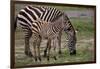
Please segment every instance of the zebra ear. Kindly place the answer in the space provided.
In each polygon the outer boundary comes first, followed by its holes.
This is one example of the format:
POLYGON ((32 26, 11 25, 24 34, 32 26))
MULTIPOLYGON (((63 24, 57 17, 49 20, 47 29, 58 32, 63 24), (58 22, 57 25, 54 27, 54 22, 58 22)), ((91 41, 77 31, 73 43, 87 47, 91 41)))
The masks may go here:
POLYGON ((65 13, 63 13, 63 15, 64 19, 68 18, 68 15, 65 13))

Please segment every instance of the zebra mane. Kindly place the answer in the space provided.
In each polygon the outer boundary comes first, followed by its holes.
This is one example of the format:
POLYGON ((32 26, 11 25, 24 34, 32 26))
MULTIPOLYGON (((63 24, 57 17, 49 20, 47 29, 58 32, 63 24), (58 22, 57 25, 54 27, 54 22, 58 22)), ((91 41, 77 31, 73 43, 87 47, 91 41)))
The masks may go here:
POLYGON ((60 14, 60 15, 56 17, 56 18, 51 21, 52 22, 53 22, 60 18, 63 14, 60 14))

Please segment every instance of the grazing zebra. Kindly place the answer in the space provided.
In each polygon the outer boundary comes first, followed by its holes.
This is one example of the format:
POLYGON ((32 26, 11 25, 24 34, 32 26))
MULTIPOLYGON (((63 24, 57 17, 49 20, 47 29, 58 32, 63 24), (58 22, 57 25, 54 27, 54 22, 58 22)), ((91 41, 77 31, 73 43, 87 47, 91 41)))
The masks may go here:
MULTIPOLYGON (((31 55, 32 55, 30 51, 29 44, 29 40, 31 37, 33 33, 31 29, 33 26, 33 24, 32 23, 39 18, 44 21, 48 22, 52 22, 51 23, 56 21, 56 19, 57 21, 60 16, 61 18, 61 15, 66 15, 61 13, 64 13, 60 11, 55 8, 45 7, 31 6, 27 6, 21 10, 18 14, 16 18, 15 24, 15 28, 16 28, 16 24, 18 24, 22 27, 23 31, 27 32, 25 34, 25 54, 30 56, 31 55)), ((70 21, 69 20, 67 16, 64 17, 66 18, 62 19, 66 21, 65 22, 67 26, 68 27, 63 30, 68 32, 67 33, 69 38, 69 40, 68 45, 70 53, 71 54, 76 54, 75 43, 76 45, 76 39, 74 31, 75 31, 72 26, 70 21)), ((51 44, 49 42, 51 42, 49 39, 47 44, 47 45, 51 44)), ((62 40, 59 40, 58 44, 59 43, 60 45, 61 42, 60 41, 62 40)), ((35 26, 33 27, 38 28, 40 27, 38 26, 39 27, 35 26)), ((47 47, 45 51, 48 49, 48 45, 47 47)), ((35 29, 33 30, 36 31, 35 29)), ((62 38, 58 38, 60 39, 62 38)))

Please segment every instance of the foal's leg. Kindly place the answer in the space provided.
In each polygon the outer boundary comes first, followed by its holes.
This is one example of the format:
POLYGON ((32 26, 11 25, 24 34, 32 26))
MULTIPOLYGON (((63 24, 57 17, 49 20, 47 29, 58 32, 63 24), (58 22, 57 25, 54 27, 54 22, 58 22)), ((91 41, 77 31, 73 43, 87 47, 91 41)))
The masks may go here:
POLYGON ((47 40, 47 44, 45 49, 44 52, 44 57, 46 57, 47 56, 47 52, 48 48, 51 43, 51 41, 47 40))
POLYGON ((31 51, 33 58, 34 56, 35 61, 37 61, 37 47, 36 49, 38 39, 36 38, 38 38, 36 34, 33 33, 32 35, 33 47, 34 48, 30 47, 32 48, 31 51))
POLYGON ((36 62, 37 60, 37 49, 36 45, 37 47, 38 37, 37 36, 33 34, 32 38, 33 36, 32 40, 33 38, 33 50, 31 50, 33 56, 34 56, 36 62))
POLYGON ((49 61, 50 55, 51 44, 51 41, 52 40, 48 39, 48 50, 47 48, 48 54, 46 52, 47 56, 47 60, 49 61))
MULTIPOLYGON (((58 36, 57 39, 58 46, 59 50, 58 53, 61 54, 62 53, 61 50, 61 38, 62 32, 60 31, 58 36)), ((49 46, 50 43, 51 45, 51 43, 48 39, 47 44, 47 46, 45 50, 44 51, 44 57, 48 56, 47 55, 47 50, 49 46)))
POLYGON ((58 40, 54 39, 53 39, 53 57, 56 61, 57 60, 56 55, 57 57, 57 54, 56 51, 57 53, 56 42, 58 40))
POLYGON ((39 37, 37 43, 37 50, 38 54, 38 58, 41 62, 40 50, 41 38, 42 37, 39 37))
POLYGON ((32 56, 33 54, 36 62, 37 60, 36 49, 36 41, 33 41, 33 49, 32 56))
POLYGON ((61 50, 61 38, 62 32, 60 30, 58 37, 57 38, 59 50, 58 53, 61 54, 62 53, 61 50))
POLYGON ((34 35, 34 33, 32 37, 33 37, 33 51, 31 50, 33 56, 34 56, 36 62, 38 59, 41 61, 40 53, 40 49, 41 37, 37 36, 39 35, 34 35))

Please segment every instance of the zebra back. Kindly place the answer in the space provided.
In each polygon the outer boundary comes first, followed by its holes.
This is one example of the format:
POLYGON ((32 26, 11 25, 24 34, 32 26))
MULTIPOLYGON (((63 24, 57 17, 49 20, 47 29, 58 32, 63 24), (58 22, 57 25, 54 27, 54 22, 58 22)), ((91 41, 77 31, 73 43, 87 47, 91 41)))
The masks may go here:
POLYGON ((45 7, 31 6, 27 6, 21 10, 20 11, 18 15, 16 16, 18 17, 17 20, 19 20, 21 25, 27 25, 29 27, 33 26, 32 25, 32 23, 33 21, 38 19, 39 18, 43 20, 49 22, 47 21, 51 21, 51 22, 55 20, 61 15, 62 15, 62 12, 56 9, 57 8, 53 8, 47 7, 49 8, 45 7))
POLYGON ((50 22, 48 21, 53 22, 54 21, 63 14, 62 11, 59 10, 55 8, 46 7, 42 7, 45 8, 45 12, 40 16, 40 19, 45 21, 50 22))

